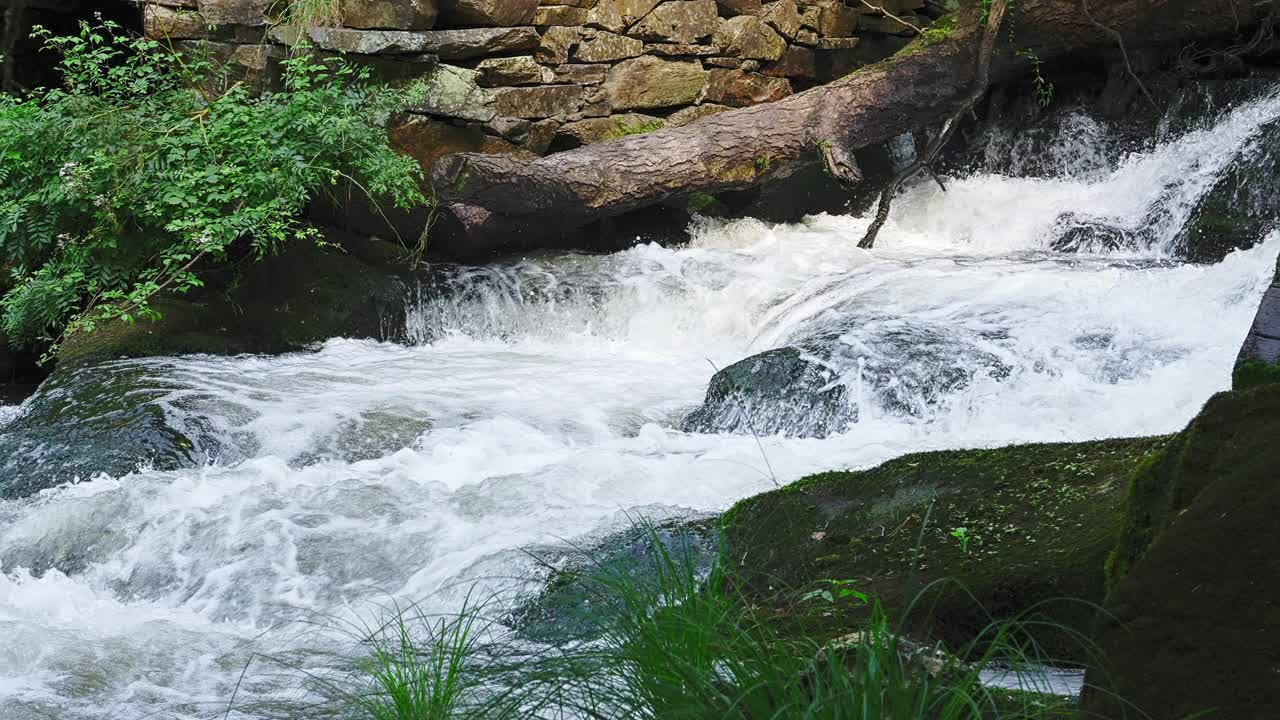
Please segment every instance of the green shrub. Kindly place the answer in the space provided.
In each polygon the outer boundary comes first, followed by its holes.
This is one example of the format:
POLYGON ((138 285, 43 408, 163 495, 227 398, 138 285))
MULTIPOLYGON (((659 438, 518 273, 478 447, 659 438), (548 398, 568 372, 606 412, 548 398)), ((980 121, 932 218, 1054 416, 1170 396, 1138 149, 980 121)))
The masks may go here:
POLYGON ((429 202, 420 189, 421 171, 414 161, 391 150, 385 126, 390 115, 414 101, 415 89, 393 90, 368 83, 368 74, 343 62, 300 52, 284 62, 282 90, 258 94, 217 74, 214 64, 197 52, 180 52, 151 40, 127 36, 110 22, 95 26, 83 23, 77 36, 57 37, 38 27, 33 33, 60 56, 65 87, 0 100, 0 267, 3 271, 0 327, 17 346, 56 345, 66 333, 91 330, 98 321, 157 317, 148 302, 158 291, 182 293, 201 285, 200 270, 239 256, 263 257, 291 240, 322 240, 302 217, 308 202, 342 182, 361 189, 375 201, 409 207, 429 202))

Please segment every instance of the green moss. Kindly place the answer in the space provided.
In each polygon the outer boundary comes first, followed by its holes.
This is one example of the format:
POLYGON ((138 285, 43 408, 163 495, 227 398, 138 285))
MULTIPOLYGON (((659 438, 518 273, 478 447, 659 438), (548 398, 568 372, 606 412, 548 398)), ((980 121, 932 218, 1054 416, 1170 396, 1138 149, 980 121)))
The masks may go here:
MULTIPOLYGON (((1009 617, 1051 598, 1071 597, 1100 603, 1104 595, 1103 565, 1122 521, 1120 509, 1133 467, 1164 447, 1167 437, 930 453, 904 456, 867 471, 822 473, 737 504, 722 517, 725 545, 751 597, 817 636, 842 633, 865 618, 857 609, 831 617, 808 617, 796 603, 797 596, 825 579, 852 580, 855 587, 880 599, 892 613, 904 613, 917 594, 936 579, 956 578, 967 590, 951 585, 929 595, 926 609, 907 619, 931 627, 955 646, 975 636, 989 621, 989 614, 1009 617), (967 543, 960 543, 951 530, 966 528, 967 543)), ((1080 630, 1092 623, 1092 611, 1076 602, 1043 608, 1052 619, 1080 630)), ((1056 654, 1071 655, 1073 648, 1063 637, 1048 632, 1043 639, 1056 654)))
POLYGON ((1250 359, 1240 362, 1235 368, 1233 374, 1233 389, 1240 390, 1256 386, 1280 383, 1280 363, 1270 363, 1257 359, 1250 359))
POLYGON ((954 35, 959 25, 957 18, 953 15, 947 15, 932 22, 908 45, 893 56, 898 57, 913 55, 949 39, 954 35))
POLYGON ((768 171, 772 164, 772 158, 769 156, 757 156, 753 162, 755 167, 758 172, 763 173, 768 171))
POLYGON ((715 196, 701 192, 695 192, 689 196, 686 206, 687 212, 691 214, 718 214, 718 211, 723 209, 723 204, 715 196))
POLYGON ((634 124, 629 124, 624 117, 619 116, 614 118, 614 128, 611 135, 615 138, 619 138, 628 136, 644 134, 665 128, 665 122, 659 119, 652 120, 634 124))
POLYGON ((1161 452, 1140 464, 1128 487, 1122 528, 1108 565, 1107 613, 1095 636, 1109 665, 1090 674, 1088 685, 1104 688, 1085 697, 1084 708, 1089 717, 1132 717, 1131 707, 1141 708, 1145 717, 1195 717, 1214 707, 1214 718, 1271 718, 1280 713, 1280 683, 1276 683, 1276 648, 1280 646, 1280 538, 1273 523, 1280 512, 1280 445, 1280 384, 1265 384, 1213 396, 1193 422, 1161 452), (1134 705, 1121 708, 1112 698, 1123 698, 1134 705))

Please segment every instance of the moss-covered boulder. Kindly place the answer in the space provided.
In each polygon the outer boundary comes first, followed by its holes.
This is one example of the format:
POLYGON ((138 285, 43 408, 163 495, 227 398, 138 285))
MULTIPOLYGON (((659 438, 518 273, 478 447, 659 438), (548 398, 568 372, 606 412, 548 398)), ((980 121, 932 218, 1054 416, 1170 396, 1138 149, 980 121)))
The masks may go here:
POLYGON ((1107 617, 1095 635, 1107 664, 1090 671, 1084 705, 1091 717, 1176 719, 1211 710, 1209 717, 1236 720, 1260 720, 1280 717, 1280 533, 1275 528, 1280 505, 1280 384, 1267 384, 1212 397, 1198 417, 1161 452, 1147 458, 1129 487, 1122 533, 1108 567, 1107 617))
POLYGON ((57 358, 60 366, 77 366, 102 360, 197 353, 221 354, 276 353, 301 350, 331 337, 395 339, 402 333, 406 285, 413 280, 399 260, 403 253, 398 246, 374 239, 333 237, 327 246, 295 242, 281 254, 209 277, 209 288, 183 296, 159 298, 152 303, 162 316, 158 321, 104 323, 92 332, 73 335, 63 345, 57 358))
POLYGON ((1280 259, 1278 259, 1274 283, 1265 291, 1253 324, 1238 356, 1233 375, 1233 388, 1240 389, 1260 385, 1280 382, 1280 259))
MULTIPOLYGON (((867 471, 824 473, 740 502, 723 517, 724 547, 750 596, 817 635, 842 633, 863 620, 865 612, 855 607, 824 613, 799 600, 805 593, 831 587, 852 588, 880 600, 893 615, 901 616, 919 595, 919 602, 905 620, 914 631, 930 631, 954 647, 970 641, 995 618, 1006 618, 1035 608, 1053 621, 1082 631, 1092 627, 1094 611, 1080 601, 1099 603, 1104 597, 1103 565, 1121 523, 1121 508, 1132 469, 1162 448, 1168 439, 1153 438, 1017 446, 999 449, 934 452, 904 456, 867 471), (930 586, 945 577, 957 581, 930 586)), ((1045 631, 1039 637, 1051 659, 1079 659, 1081 647, 1060 631, 1045 631)))

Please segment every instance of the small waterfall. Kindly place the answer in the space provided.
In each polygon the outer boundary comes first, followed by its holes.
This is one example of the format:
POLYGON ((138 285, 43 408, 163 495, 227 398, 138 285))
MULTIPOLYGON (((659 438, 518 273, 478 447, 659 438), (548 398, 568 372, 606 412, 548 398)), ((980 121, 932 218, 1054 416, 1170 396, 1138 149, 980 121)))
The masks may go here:
MULTIPOLYGON (((1161 433, 1180 428, 1210 394, 1227 386, 1232 362, 1280 251, 1280 233, 1263 231, 1216 263, 1186 263, 1184 228, 1223 177, 1276 147, 1261 140, 1280 115, 1280 100, 1269 96, 1224 111, 1214 122, 1128 155, 1112 150, 1103 127, 1082 116, 1068 120, 1046 162, 1061 169, 1053 175, 987 169, 950 180, 948 193, 920 182, 901 197, 874 253, 854 247, 870 218, 822 215, 792 225, 702 220, 685 248, 644 245, 610 255, 546 254, 483 268, 454 268, 410 301, 408 345, 332 339, 315 353, 270 357, 185 357, 116 362, 90 369, 67 390, 70 403, 123 397, 161 414, 167 427, 191 443, 181 459, 108 474, 92 470, 103 448, 49 434, 39 443, 46 458, 86 448, 71 471, 43 471, 43 484, 0 501, 0 718, 219 718, 238 684, 238 719, 277 717, 304 699, 298 672, 248 659, 265 652, 305 671, 328 672, 351 643, 336 626, 374 613, 378 603, 422 601, 425 612, 456 610, 472 583, 518 595, 533 566, 521 549, 601 537, 628 525, 628 510, 660 518, 714 512, 773 483, 836 467, 864 467, 914 450, 1161 433), (778 348, 794 348, 843 399, 851 421, 817 439, 777 426, 761 436, 683 431, 684 419, 701 404, 715 370, 778 348)), ((34 401, 0 435, 0 449, 18 441, 13 425, 42 412, 34 401)), ((991 148, 993 158, 1023 152, 1011 141, 991 148)), ((112 419, 85 406, 85 427, 112 419)))

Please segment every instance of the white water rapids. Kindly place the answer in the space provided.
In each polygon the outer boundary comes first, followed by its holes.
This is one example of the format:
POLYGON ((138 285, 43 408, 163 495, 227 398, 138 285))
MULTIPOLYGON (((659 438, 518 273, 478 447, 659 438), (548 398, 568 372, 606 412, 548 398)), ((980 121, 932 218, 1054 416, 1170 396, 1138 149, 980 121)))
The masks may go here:
MULTIPOLYGON (((922 415, 897 415, 868 403, 851 431, 824 439, 761 438, 769 465, 782 483, 814 471, 870 465, 907 451, 1164 433, 1181 429, 1210 394, 1228 386, 1231 366, 1280 249, 1280 233, 1211 267, 1179 263, 1172 242, 1194 206, 1231 162, 1256 150, 1251 143, 1263 125, 1280 117, 1280 100, 1270 98, 1238 106, 1207 127, 1117 162, 1089 161, 1092 133, 1065 137, 1055 152, 1073 161, 1071 171, 1047 180, 979 173, 952 181, 947 194, 924 182, 900 198, 874 252, 854 248, 869 218, 818 216, 796 225, 706 221, 686 248, 644 245, 608 256, 548 255, 462 273, 454 293, 415 302, 409 328, 422 341, 412 346, 333 339, 317 352, 279 357, 170 357, 138 363, 176 387, 164 403, 176 421, 201 420, 224 448, 202 468, 98 478, 0 504, 0 719, 221 718, 251 652, 284 655, 305 669, 350 640, 315 619, 366 617, 392 598, 455 609, 473 580, 499 585, 531 569, 522 547, 598 536, 624 526, 627 510, 655 516, 718 509, 773 486, 759 447, 751 436, 687 434, 678 430, 682 417, 700 403, 714 368, 793 341, 837 316, 848 327, 842 340, 855 348, 904 323, 975 345, 1010 369, 1002 378, 982 375, 922 415), (1056 253, 1048 247, 1055 220, 1064 212, 1082 213, 1132 231, 1142 242, 1106 253, 1056 253)), ((302 673, 259 660, 246 671, 232 718, 257 717, 253 703, 297 699, 302 673)))

